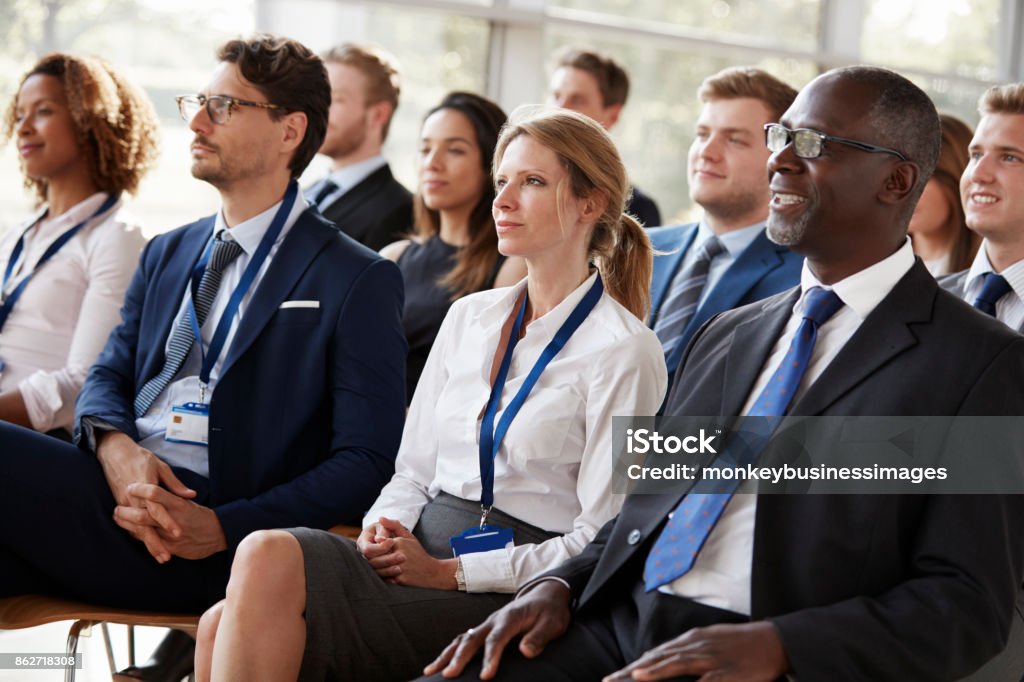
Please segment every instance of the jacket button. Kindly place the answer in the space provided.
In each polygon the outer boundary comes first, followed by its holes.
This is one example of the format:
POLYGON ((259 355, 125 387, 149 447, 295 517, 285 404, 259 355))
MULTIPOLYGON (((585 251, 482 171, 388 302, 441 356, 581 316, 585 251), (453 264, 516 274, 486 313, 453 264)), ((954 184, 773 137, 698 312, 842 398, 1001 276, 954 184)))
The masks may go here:
POLYGON ((640 540, 642 536, 640 531, 637 529, 633 529, 629 534, 627 538, 628 544, 632 545, 636 545, 640 540))

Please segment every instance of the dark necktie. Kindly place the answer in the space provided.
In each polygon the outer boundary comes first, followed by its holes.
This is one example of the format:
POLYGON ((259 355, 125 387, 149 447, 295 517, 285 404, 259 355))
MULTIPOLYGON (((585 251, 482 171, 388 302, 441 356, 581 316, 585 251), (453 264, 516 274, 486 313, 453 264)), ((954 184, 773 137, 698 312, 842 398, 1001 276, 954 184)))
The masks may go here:
POLYGON ((668 358, 673 352, 680 341, 683 333, 695 312, 707 279, 711 261, 725 249, 717 237, 711 236, 702 246, 696 258, 686 270, 681 272, 674 278, 671 290, 660 308, 660 312, 655 324, 654 330, 662 344, 664 355, 668 358))
POLYGON ((313 204, 317 206, 318 208, 325 198, 340 188, 338 185, 329 179, 326 179, 323 183, 320 189, 316 193, 313 198, 313 204))
MULTIPOLYGON (((143 416, 181 367, 189 352, 195 339, 190 322, 191 310, 187 308, 172 333, 162 371, 147 382, 136 396, 134 404, 136 418, 143 416)), ((193 301, 197 322, 200 328, 205 322, 221 282, 223 270, 243 252, 242 247, 235 241, 222 240, 220 233, 214 241, 209 262, 202 276, 193 301)))
MULTIPOLYGON (((737 479, 711 483, 716 492, 707 493, 698 490, 708 488, 699 482, 682 500, 654 544, 645 564, 645 584, 648 592, 677 579, 689 571, 702 547, 740 483, 737 479)), ((786 355, 747 414, 752 417, 776 417, 772 419, 753 420, 756 439, 762 447, 788 410, 810 362, 818 330, 843 304, 834 292, 815 287, 807 292, 803 318, 786 355)), ((735 434, 715 464, 732 463, 746 464, 759 454, 759 448, 743 448, 736 442, 743 434, 735 434), (744 450, 741 456, 736 450, 744 450)))
POLYGON ((974 303, 974 307, 991 316, 996 317, 995 305, 1006 294, 1011 290, 1011 286, 1003 276, 993 272, 985 273, 982 288, 974 303))

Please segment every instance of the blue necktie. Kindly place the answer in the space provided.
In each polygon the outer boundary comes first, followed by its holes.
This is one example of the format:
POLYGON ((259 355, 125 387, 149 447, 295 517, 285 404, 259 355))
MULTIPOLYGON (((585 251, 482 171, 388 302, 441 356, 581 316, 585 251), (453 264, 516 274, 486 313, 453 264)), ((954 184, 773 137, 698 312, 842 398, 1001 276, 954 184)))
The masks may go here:
MULTIPOLYGON (((134 407, 136 418, 143 417, 162 391, 167 387, 184 362, 195 340, 189 319, 190 312, 187 308, 174 329, 169 342, 164 366, 160 372, 145 384, 136 397, 134 407)), ((215 238, 209 262, 202 276, 193 301, 199 327, 204 324, 217 293, 224 269, 244 251, 236 241, 221 240, 221 233, 215 238)))
POLYGON ((338 185, 329 179, 327 179, 313 197, 312 203, 319 208, 321 203, 330 195, 339 189, 338 185))
MULTIPOLYGON (((802 321, 784 358, 746 416, 775 418, 753 420, 753 446, 748 442, 740 442, 745 434, 735 434, 714 466, 746 464, 754 459, 788 410, 810 362, 818 330, 843 304, 833 291, 815 287, 807 291, 802 321)), ((711 482, 710 487, 717 492, 692 491, 683 498, 652 547, 645 564, 645 585, 648 592, 675 580, 689 571, 708 536, 740 484, 738 479, 711 482)), ((693 489, 707 490, 702 480, 693 489)))
POLYGON ((1011 287, 1004 277, 993 272, 985 273, 982 288, 973 305, 974 307, 991 316, 996 317, 995 305, 1001 298, 1011 290, 1011 287))
POLYGON ((700 297, 706 283, 711 261, 725 249, 717 237, 713 236, 704 242, 695 260, 686 270, 679 272, 673 280, 671 289, 660 308, 659 316, 655 322, 654 330, 662 344, 664 354, 668 359, 682 338, 682 334, 696 311, 700 297))

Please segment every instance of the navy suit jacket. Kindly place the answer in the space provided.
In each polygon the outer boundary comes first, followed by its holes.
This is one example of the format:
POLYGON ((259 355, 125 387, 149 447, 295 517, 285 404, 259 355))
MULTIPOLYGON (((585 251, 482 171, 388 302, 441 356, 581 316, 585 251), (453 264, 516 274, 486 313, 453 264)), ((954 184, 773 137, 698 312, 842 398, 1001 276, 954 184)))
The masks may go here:
MULTIPOLYGON (((725 272, 692 317, 683 333, 681 341, 667 361, 670 381, 674 375, 684 351, 696 331, 707 321, 718 313, 760 300, 795 286, 799 283, 803 257, 784 247, 772 243, 762 231, 725 272)), ((672 282, 697 233, 698 225, 694 223, 653 229, 648 232, 655 250, 668 252, 654 258, 651 288, 651 329, 655 325, 672 282)))
MULTIPOLYGON (((391 476, 404 420, 404 375, 406 344, 402 328, 403 286, 399 268, 348 238, 312 208, 303 213, 286 236, 254 292, 226 354, 218 383, 210 400, 208 489, 203 502, 215 510, 232 551, 251 530, 299 526, 326 528, 337 523, 357 521, 391 476), (319 301, 319 307, 279 307, 289 301, 319 301)), ((88 438, 82 438, 82 418, 100 418, 138 441, 132 404, 137 392, 165 364, 164 347, 193 269, 210 236, 214 219, 209 217, 155 238, 147 245, 127 293, 121 321, 88 376, 77 404, 76 443, 88 450, 88 438)))

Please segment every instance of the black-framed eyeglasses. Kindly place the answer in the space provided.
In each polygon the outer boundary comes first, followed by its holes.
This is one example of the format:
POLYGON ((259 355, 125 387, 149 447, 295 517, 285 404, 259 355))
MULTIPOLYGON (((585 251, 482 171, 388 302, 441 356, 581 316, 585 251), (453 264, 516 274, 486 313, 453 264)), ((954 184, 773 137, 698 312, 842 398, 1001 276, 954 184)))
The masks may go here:
POLYGON ((208 115, 213 123, 219 125, 227 124, 230 119, 233 108, 237 106, 246 106, 267 109, 281 109, 280 105, 245 100, 225 95, 213 95, 209 96, 198 94, 196 95, 180 95, 175 97, 181 117, 187 122, 191 122, 197 113, 205 106, 208 115))
POLYGON ((774 123, 764 125, 767 148, 773 153, 781 151, 792 141, 794 152, 798 157, 808 159, 818 158, 821 154, 826 142, 833 142, 843 144, 869 153, 885 153, 894 155, 904 161, 908 161, 907 157, 897 150, 850 139, 826 134, 809 128, 789 129, 780 124, 774 123))

